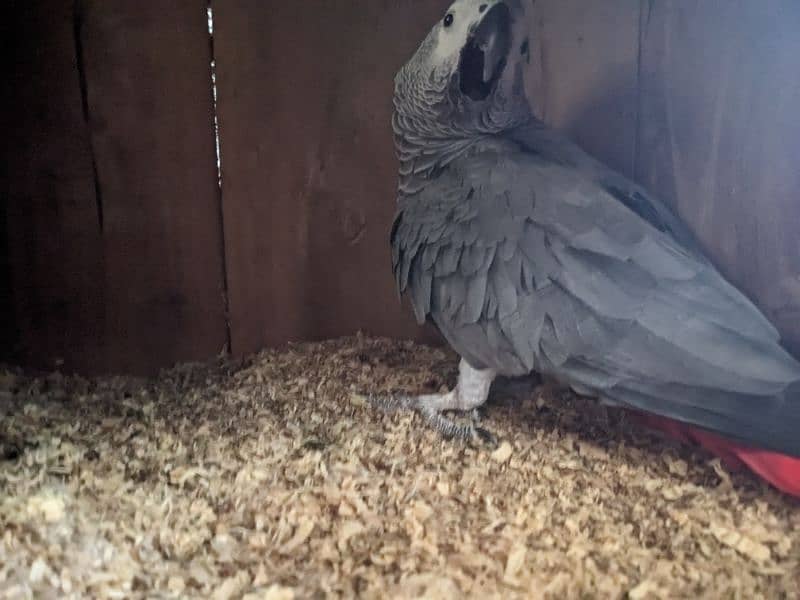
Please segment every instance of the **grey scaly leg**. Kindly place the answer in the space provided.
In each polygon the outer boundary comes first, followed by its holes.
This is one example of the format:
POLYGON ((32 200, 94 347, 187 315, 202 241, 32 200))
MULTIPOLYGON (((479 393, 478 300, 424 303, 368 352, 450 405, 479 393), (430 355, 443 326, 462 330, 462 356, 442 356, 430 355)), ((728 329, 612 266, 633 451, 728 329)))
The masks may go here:
POLYGON ((492 369, 480 370, 472 368, 464 359, 460 360, 458 381, 455 388, 444 394, 428 394, 412 396, 369 397, 373 404, 385 409, 408 409, 418 411, 432 428, 448 438, 470 440, 477 437, 489 443, 495 443, 494 437, 486 430, 479 426, 478 408, 486 402, 491 384, 497 374, 492 369), (468 425, 458 423, 443 415, 443 411, 449 410, 470 413, 470 421, 468 425))

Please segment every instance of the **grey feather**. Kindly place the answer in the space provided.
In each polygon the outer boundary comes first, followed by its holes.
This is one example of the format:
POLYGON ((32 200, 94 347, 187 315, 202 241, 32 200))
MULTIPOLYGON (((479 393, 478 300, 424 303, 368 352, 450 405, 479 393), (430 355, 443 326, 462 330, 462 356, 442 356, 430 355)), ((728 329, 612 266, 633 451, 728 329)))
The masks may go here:
POLYGON ((461 254, 462 245, 451 242, 443 248, 438 257, 437 262, 433 265, 434 271, 433 275, 437 277, 443 277, 454 273, 457 269, 461 254))

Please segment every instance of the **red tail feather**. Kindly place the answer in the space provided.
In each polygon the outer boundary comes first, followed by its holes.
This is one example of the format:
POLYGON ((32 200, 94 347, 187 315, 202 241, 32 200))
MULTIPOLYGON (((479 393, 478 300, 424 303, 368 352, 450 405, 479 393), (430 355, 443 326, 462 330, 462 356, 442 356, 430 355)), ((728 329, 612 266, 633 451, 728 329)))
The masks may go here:
POLYGON ((768 482, 785 493, 800 498, 800 459, 774 452, 743 446, 717 435, 670 419, 637 413, 636 417, 647 427, 658 430, 680 441, 697 444, 729 463, 733 465, 744 465, 768 482))

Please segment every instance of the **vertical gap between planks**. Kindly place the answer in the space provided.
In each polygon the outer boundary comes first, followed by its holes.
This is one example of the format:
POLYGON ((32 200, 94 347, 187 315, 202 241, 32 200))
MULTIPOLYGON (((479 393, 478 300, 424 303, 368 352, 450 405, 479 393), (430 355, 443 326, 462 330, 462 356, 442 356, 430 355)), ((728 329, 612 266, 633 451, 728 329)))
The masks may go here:
POLYGON ((213 114, 213 125, 215 144, 215 152, 217 175, 218 219, 220 231, 220 248, 222 268, 222 289, 226 339, 225 353, 230 354, 232 350, 232 342, 229 301, 227 258, 224 221, 222 175, 222 159, 220 137, 219 118, 217 100, 216 56, 214 34, 214 17, 212 0, 208 0, 206 12, 208 26, 210 58, 209 66, 210 76, 210 85, 213 114))
POLYGON ((94 145, 90 128, 90 119, 87 78, 85 68, 85 59, 82 39, 83 19, 83 0, 75 0, 73 4, 73 33, 75 49, 75 55, 84 121, 86 125, 93 180, 94 182, 96 207, 99 231, 103 231, 104 223, 103 200, 94 145))

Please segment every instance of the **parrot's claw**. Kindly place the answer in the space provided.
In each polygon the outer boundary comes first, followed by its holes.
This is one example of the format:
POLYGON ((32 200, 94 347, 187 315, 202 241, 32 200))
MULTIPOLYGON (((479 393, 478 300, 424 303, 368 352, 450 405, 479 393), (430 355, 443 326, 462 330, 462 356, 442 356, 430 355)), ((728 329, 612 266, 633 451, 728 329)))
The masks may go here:
POLYGON ((393 395, 383 396, 369 395, 368 399, 373 406, 390 413, 399 410, 412 410, 417 412, 423 417, 430 427, 446 438, 468 442, 475 440, 479 440, 488 445, 497 446, 497 441, 494 435, 488 430, 480 425, 480 413, 477 408, 470 411, 470 423, 460 423, 444 415, 442 409, 431 405, 431 395, 421 396, 393 395))
POLYGON ((481 414, 478 408, 472 410, 470 417, 473 429, 473 433, 486 444, 493 447, 497 447, 499 444, 496 438, 488 429, 481 427, 481 414))

